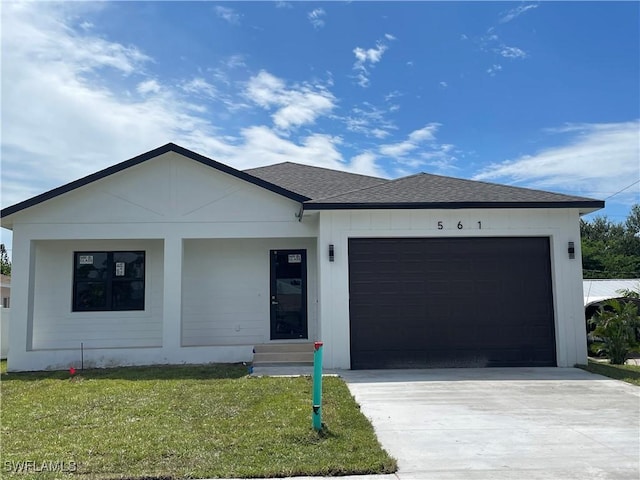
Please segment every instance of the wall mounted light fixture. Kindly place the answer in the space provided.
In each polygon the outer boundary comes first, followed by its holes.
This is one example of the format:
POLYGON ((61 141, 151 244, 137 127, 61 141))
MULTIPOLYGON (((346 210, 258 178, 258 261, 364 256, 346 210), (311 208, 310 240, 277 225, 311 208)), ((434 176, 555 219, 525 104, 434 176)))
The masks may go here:
POLYGON ((574 242, 568 242, 568 253, 569 259, 575 259, 575 249, 574 242))
POLYGON ((334 250, 334 246, 333 244, 329 244, 329 260, 330 262, 334 262, 335 257, 334 250))

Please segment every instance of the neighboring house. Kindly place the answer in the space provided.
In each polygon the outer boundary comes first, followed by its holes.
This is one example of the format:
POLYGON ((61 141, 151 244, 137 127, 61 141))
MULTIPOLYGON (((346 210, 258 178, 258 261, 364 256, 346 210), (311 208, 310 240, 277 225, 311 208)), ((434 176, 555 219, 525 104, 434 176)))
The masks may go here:
POLYGON ((591 279, 583 281, 584 302, 585 312, 585 318, 587 321, 587 331, 591 331, 595 328, 593 325, 589 326, 589 320, 599 311, 604 307, 607 300, 614 299, 621 299, 620 301, 628 301, 640 306, 640 299, 628 299, 624 298, 624 291, 631 291, 640 292, 640 279, 591 279))
POLYGON ((0 307, 0 359, 7 359, 9 342, 8 341, 8 333, 10 318, 10 300, 11 278, 9 275, 0 274, 0 296, 1 300, 0 307))
POLYGON ((584 306, 604 300, 616 298, 623 296, 621 292, 625 290, 640 291, 640 279, 585 279, 583 282, 584 306))
POLYGON ((10 308, 10 303, 11 277, 7 275, 2 274, 0 277, 0 296, 1 300, 0 307, 5 308, 10 308))
POLYGON ((61 368, 79 364, 82 344, 85 364, 97 366, 251 361, 254 345, 323 340, 326 368, 375 368, 428 366, 570 366, 587 361, 582 298, 579 216, 604 207, 604 201, 426 174, 388 180, 290 163, 239 171, 173 144, 169 144, 3 210, 2 226, 13 230, 13 272, 12 319, 8 365, 9 371, 61 368))

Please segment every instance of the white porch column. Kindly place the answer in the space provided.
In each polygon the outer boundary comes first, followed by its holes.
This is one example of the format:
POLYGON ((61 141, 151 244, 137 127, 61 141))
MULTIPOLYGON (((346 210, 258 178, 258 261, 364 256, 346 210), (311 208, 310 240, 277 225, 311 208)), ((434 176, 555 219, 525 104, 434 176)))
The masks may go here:
POLYGON ((163 297, 163 324, 162 345, 167 362, 179 361, 179 350, 181 346, 182 298, 182 274, 183 252, 183 240, 178 233, 172 233, 165 236, 164 241, 164 274, 163 297))
POLYGON ((348 244, 346 234, 337 232, 334 223, 333 212, 321 211, 320 216, 318 238, 318 280, 319 308, 318 319, 320 338, 324 343, 324 363, 327 368, 337 368, 346 369, 350 368, 349 308, 348 283, 348 244), (328 249, 330 244, 334 244, 334 262, 329 262, 328 249))
POLYGON ((33 307, 35 276, 35 242, 21 233, 19 228, 14 230, 13 238, 11 306, 11 323, 9 327, 9 346, 7 363, 9 371, 30 370, 35 368, 29 364, 29 352, 32 347, 33 307))

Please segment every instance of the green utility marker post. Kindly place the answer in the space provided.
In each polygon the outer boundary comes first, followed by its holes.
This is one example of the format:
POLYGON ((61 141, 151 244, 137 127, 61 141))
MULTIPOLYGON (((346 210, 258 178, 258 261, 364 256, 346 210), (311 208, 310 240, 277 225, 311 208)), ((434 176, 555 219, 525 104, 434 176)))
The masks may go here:
POLYGON ((322 411, 321 407, 322 401, 322 360, 323 342, 314 342, 314 362, 313 385, 313 410, 312 419, 313 427, 316 431, 320 431, 322 427, 322 411))

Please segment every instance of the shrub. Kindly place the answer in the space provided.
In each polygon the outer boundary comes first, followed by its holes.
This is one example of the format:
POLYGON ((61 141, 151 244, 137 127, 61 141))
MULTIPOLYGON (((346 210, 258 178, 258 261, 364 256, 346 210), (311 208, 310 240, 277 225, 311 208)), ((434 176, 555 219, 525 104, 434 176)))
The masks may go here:
POLYGON ((632 348, 637 346, 636 335, 636 330, 640 325, 640 318, 638 315, 638 307, 632 302, 619 301, 618 299, 613 299, 604 303, 596 314, 589 321, 595 328, 592 333, 594 337, 601 339, 604 351, 609 358, 610 363, 620 365, 624 364, 632 348))

